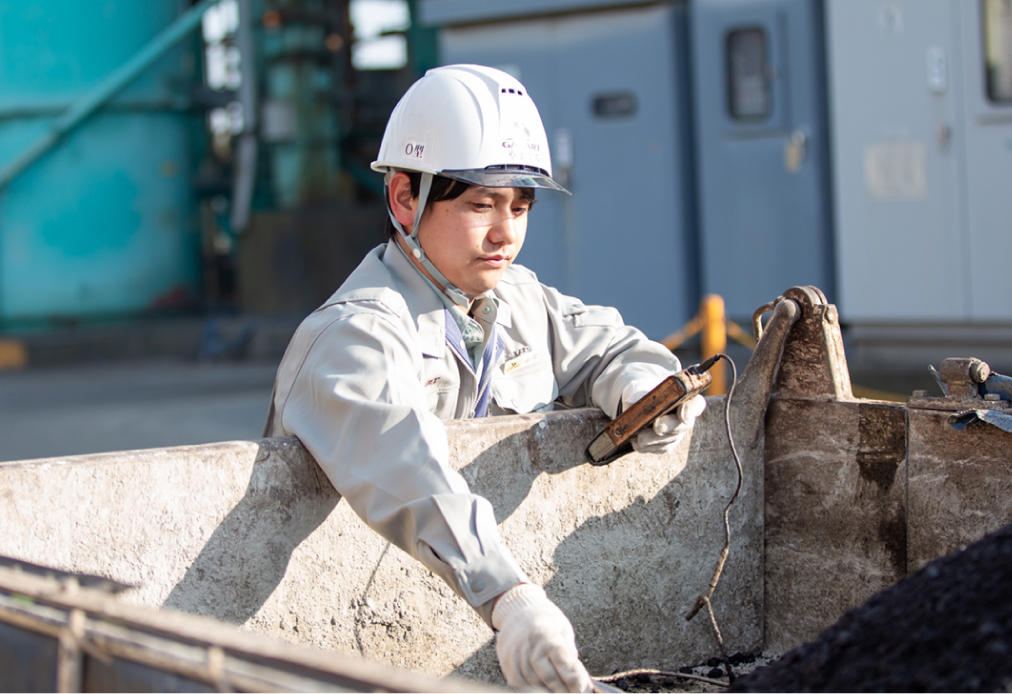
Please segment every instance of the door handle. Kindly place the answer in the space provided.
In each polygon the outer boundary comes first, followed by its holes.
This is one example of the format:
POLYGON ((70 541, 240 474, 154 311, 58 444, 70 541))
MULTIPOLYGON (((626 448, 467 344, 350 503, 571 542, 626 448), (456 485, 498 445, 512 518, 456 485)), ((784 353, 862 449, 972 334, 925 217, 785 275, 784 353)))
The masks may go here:
POLYGON ((786 170, 791 173, 797 173, 806 156, 806 151, 807 137, 805 133, 802 129, 798 128, 793 131, 790 138, 784 148, 784 165, 786 170))

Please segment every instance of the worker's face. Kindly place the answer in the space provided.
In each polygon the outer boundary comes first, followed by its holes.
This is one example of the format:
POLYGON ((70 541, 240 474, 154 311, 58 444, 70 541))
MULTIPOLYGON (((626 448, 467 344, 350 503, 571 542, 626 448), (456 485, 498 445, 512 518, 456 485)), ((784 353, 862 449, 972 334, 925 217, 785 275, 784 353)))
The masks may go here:
POLYGON ((525 239, 530 203, 524 199, 519 188, 487 188, 471 186, 459 198, 427 204, 420 225, 418 240, 426 255, 449 282, 468 294, 475 296, 483 294, 495 287, 505 271, 517 256, 525 239))

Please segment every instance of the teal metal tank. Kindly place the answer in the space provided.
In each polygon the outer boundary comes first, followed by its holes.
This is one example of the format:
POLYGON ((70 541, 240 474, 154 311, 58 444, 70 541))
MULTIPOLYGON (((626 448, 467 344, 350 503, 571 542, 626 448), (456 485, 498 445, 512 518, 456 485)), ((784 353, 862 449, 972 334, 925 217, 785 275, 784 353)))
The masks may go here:
MULTIPOLYGON (((193 80, 196 62, 187 42, 163 55, 121 92, 10 182, 0 194, 0 327, 139 315, 157 307, 177 307, 195 304, 200 294, 200 244, 191 179, 191 134, 194 116, 179 107, 193 80)), ((131 58, 177 18, 189 5, 181 0, 95 0, 0 0, 0 166, 8 164, 49 129, 71 104, 131 58)))

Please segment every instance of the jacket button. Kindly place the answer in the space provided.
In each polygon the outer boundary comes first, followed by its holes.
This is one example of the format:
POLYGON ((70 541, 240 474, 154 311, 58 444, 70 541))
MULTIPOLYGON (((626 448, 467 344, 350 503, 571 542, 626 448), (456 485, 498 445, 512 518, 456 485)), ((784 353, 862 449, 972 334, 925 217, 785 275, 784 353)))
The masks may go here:
POLYGON ((479 578, 472 581, 471 586, 472 592, 479 593, 485 589, 486 585, 484 581, 479 578))

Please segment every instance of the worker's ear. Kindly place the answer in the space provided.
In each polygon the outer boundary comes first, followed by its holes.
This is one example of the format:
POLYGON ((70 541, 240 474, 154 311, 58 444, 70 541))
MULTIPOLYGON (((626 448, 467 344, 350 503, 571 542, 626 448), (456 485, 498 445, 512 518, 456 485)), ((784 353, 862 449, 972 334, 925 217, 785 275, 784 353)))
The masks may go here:
POLYGON ((417 198, 412 196, 410 178, 406 173, 398 172, 391 177, 388 185, 391 210, 406 232, 410 235, 414 222, 414 217, 418 202, 417 198))

